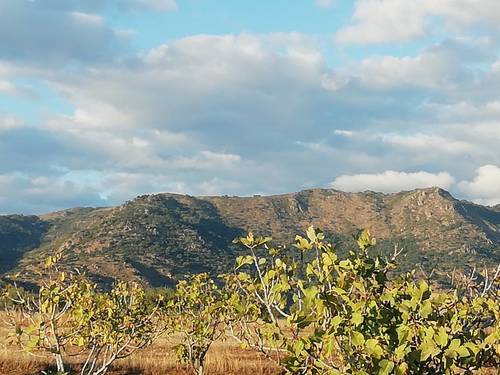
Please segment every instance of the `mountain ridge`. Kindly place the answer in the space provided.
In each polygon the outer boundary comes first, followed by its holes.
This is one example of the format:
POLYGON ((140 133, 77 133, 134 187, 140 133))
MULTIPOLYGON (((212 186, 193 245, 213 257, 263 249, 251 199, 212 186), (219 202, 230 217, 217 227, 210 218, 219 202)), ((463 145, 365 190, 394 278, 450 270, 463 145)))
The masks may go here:
POLYGON ((404 270, 416 264, 447 269, 478 264, 492 265, 500 261, 500 210, 456 199, 448 192, 439 188, 427 188, 388 194, 374 192, 348 193, 333 189, 310 189, 293 193, 264 196, 241 197, 233 196, 194 196, 169 193, 142 195, 117 207, 73 208, 38 216, 9 215, 0 217, 0 263, 2 276, 19 271, 27 275, 40 270, 40 261, 55 250, 65 253, 64 266, 82 268, 98 282, 108 284, 116 277, 139 281, 150 286, 171 286, 184 274, 196 272, 208 272, 214 275, 228 271, 239 251, 230 240, 251 230, 257 234, 273 236, 277 241, 292 242, 295 234, 301 233, 311 224, 324 230, 328 237, 342 250, 353 246, 352 236, 360 229, 367 228, 379 239, 378 251, 382 253, 392 250, 393 245, 405 247, 407 255, 402 264, 404 270))

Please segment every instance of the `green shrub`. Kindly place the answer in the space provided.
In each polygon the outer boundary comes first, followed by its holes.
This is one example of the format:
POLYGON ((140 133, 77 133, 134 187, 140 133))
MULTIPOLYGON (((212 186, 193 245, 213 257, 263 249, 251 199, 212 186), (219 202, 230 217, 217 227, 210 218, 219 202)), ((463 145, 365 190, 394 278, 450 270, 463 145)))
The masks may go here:
POLYGON ((223 336, 226 318, 226 303, 224 293, 207 274, 204 273, 192 276, 178 283, 174 296, 167 304, 167 316, 171 325, 176 332, 180 333, 181 341, 176 347, 176 353, 180 362, 187 363, 197 375, 205 375, 205 363, 206 355, 212 343, 223 336))
POLYGON ((288 374, 450 374, 462 371, 469 373, 478 368, 499 366, 500 344, 500 301, 498 292, 492 296, 474 296, 460 295, 456 292, 434 292, 426 282, 414 282, 409 276, 390 279, 387 274, 395 267, 394 261, 370 256, 369 249, 376 241, 364 230, 357 239, 359 251, 351 253, 342 261, 320 231, 309 228, 306 237, 297 236, 294 251, 270 245, 270 239, 249 235, 238 240, 249 253, 238 258, 235 273, 227 278, 229 287, 233 294, 235 320, 231 324, 233 336, 243 344, 255 348, 278 362, 288 374), (312 253, 313 260, 304 262, 304 253, 312 253))
POLYGON ((143 288, 135 284, 117 282, 109 292, 100 292, 95 284, 91 283, 87 278, 76 271, 72 273, 58 272, 57 265, 61 258, 61 253, 46 260, 48 276, 44 279, 37 296, 18 294, 13 298, 11 290, 6 290, 3 297, 10 300, 7 316, 13 328, 12 338, 27 352, 44 351, 54 357, 57 373, 65 373, 69 346, 80 348, 84 361, 80 374, 85 375, 101 375, 106 373, 113 362, 149 345, 163 332, 164 327, 158 317, 161 298, 153 307, 143 288))

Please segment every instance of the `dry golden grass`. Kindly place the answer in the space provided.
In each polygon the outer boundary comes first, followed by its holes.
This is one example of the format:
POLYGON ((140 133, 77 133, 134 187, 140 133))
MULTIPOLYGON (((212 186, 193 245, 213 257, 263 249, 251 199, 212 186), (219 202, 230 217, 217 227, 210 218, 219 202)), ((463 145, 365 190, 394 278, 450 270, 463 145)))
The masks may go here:
MULTIPOLYGON (((278 374, 279 370, 274 364, 250 350, 243 350, 233 342, 226 341, 214 343, 207 356, 207 366, 208 374, 219 375, 227 374, 232 375, 271 375, 278 374)), ((152 346, 125 359, 116 361, 110 373, 112 375, 167 375, 174 374, 187 375, 191 373, 187 367, 177 364, 172 345, 174 340, 163 338, 152 346)), ((52 363, 51 358, 47 355, 34 356, 23 352, 7 343, 8 330, 3 323, 0 316, 0 375, 32 375, 39 374, 44 370, 49 369, 52 363)), ((73 369, 77 369, 81 358, 71 356, 70 365, 73 369)))
MULTIPOLYGON (((214 343, 207 356, 207 372, 211 375, 276 375, 280 373, 276 365, 251 350, 242 350, 235 342, 228 341, 214 343)), ((114 375, 190 375, 191 371, 187 367, 177 364, 172 345, 175 339, 163 338, 152 346, 125 359, 116 361, 109 374, 114 375)), ((52 363, 51 358, 47 355, 34 356, 23 352, 17 348, 7 344, 7 335, 8 331, 2 323, 0 312, 0 375, 32 375, 39 374, 43 371, 49 369, 52 363)), ((71 356, 69 364, 74 370, 78 369, 81 358, 71 356)), ((500 370, 489 369, 480 371, 476 374, 489 375, 500 374, 500 370)))
MULTIPOLYGON (((263 374, 270 375, 279 373, 278 369, 271 363, 250 351, 244 351, 229 343, 216 343, 209 352, 207 360, 207 369, 209 374, 226 374, 251 375, 263 374)), ((149 375, 190 374, 189 369, 176 363, 171 346, 159 343, 151 347, 135 354, 128 358, 116 361, 110 374, 117 375, 149 375)), ((23 375, 40 374, 42 370, 50 369, 50 356, 36 357, 20 352, 14 348, 4 347, 0 353, 0 375, 23 375)), ((71 365, 74 369, 78 368, 78 358, 71 358, 71 365)))
MULTIPOLYGON (((209 374, 231 374, 235 375, 278 374, 278 370, 273 364, 266 360, 257 356, 254 352, 242 350, 233 344, 227 343, 215 343, 208 354, 207 361, 207 369, 209 374)), ((115 369, 115 374, 146 374, 151 375, 174 374, 189 374, 189 370, 177 364, 171 350, 167 344, 160 343, 146 350, 141 354, 133 356, 123 360, 116 364, 115 369)))

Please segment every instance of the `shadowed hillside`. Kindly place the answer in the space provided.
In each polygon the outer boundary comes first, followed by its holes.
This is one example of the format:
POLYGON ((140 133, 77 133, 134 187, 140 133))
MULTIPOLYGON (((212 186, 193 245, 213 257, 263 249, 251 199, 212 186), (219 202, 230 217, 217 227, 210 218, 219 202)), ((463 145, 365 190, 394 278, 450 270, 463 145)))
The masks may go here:
POLYGON ((0 216, 0 273, 7 271, 11 268, 16 266, 17 262, 22 258, 25 252, 39 246, 42 238, 48 227, 48 223, 39 219, 38 217, 34 216, 9 215, 7 216, 0 216))

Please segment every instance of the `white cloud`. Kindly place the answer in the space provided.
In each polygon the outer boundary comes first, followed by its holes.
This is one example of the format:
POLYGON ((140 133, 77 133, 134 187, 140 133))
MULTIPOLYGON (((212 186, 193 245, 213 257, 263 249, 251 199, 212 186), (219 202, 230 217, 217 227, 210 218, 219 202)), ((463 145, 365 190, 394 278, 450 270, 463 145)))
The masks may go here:
POLYGON ((406 85, 420 86, 438 89, 443 88, 443 84, 447 84, 455 66, 448 56, 435 53, 428 52, 414 57, 402 57, 402 58, 390 56, 368 58, 362 61, 355 75, 359 74, 361 81, 368 86, 383 88, 400 87, 406 85))
POLYGON ((422 150, 432 150, 434 153, 441 152, 458 155, 470 152, 475 150, 475 146, 468 142, 431 134, 416 133, 411 135, 386 134, 376 137, 384 142, 409 149, 422 150))
POLYGON ((173 161, 176 168, 203 169, 212 169, 217 170, 231 168, 237 166, 241 160, 240 155, 224 153, 219 153, 203 150, 199 154, 192 157, 184 158, 186 157, 179 158, 173 161))
POLYGON ((0 174, 0 214, 25 212, 23 213, 46 213, 59 208, 92 205, 102 202, 95 187, 87 185, 77 184, 73 182, 62 179, 49 178, 45 176, 34 175, 34 176, 15 172, 17 173, 0 174))
POLYGON ((135 0, 135 2, 138 5, 151 10, 166 12, 173 11, 177 9, 177 5, 175 0, 135 0))
POLYGON ((19 90, 17 86, 11 82, 3 80, 0 80, 0 94, 6 94, 14 96, 15 95, 19 95, 19 90))
POLYGON ((139 194, 147 194, 168 192, 172 193, 198 195, 211 195, 232 194, 236 191, 240 191, 244 188, 241 183, 228 179, 223 179, 216 177, 209 177, 201 179, 195 184, 189 183, 175 175, 168 175, 141 173, 115 173, 106 175, 101 182, 105 191, 104 195, 107 200, 111 202, 122 202, 134 198, 139 194))
MULTIPOLYGON (((266 41, 256 36, 242 34, 238 36, 213 36, 203 35, 181 39, 169 44, 162 45, 153 49, 137 62, 139 67, 131 69, 127 66, 116 66, 112 69, 96 71, 82 80, 62 82, 59 88, 78 106, 73 119, 84 126, 101 127, 116 124, 124 125, 141 123, 148 127, 150 123, 173 123, 181 113, 182 121, 193 120, 199 111, 204 109, 208 100, 213 103, 223 100, 231 100, 230 96, 238 97, 255 95, 258 99, 259 92, 274 89, 273 84, 266 79, 276 73, 276 79, 288 79, 291 74, 297 75, 296 79, 307 79, 300 75, 310 75, 315 73, 308 70, 308 60, 297 54, 282 56, 273 53, 266 45, 266 41)), ((229 114, 232 110, 228 108, 224 111, 229 114)), ((295 44, 292 51, 299 50, 295 44)))
POLYGON ((0 60, 11 61, 23 61, 22 66, 41 66, 45 64, 56 66, 66 65, 76 61, 87 62, 103 61, 114 57, 124 41, 113 28, 107 25, 103 17, 94 13, 78 11, 69 8, 71 2, 59 1, 49 3, 45 1, 0 1, 0 53, 0 60))
POLYGON ((460 155, 465 153, 480 152, 480 147, 472 142, 431 133, 414 133, 410 134, 396 133, 383 133, 363 134, 359 132, 344 130, 335 130, 333 134, 348 138, 352 138, 357 137, 365 142, 382 143, 396 146, 408 150, 414 150, 419 152, 426 151, 433 151, 431 156, 435 156, 437 153, 455 155, 460 155))
POLYGON ((329 185, 333 188, 345 191, 355 192, 369 190, 384 192, 388 193, 392 192, 437 186, 446 189, 450 188, 454 184, 454 179, 448 172, 442 172, 434 174, 422 171, 409 173, 388 170, 382 173, 374 174, 340 175, 329 185))
POLYGON ((0 60, 0 95, 4 95, 12 97, 16 97, 24 99, 36 99, 36 95, 33 91, 28 85, 20 83, 15 81, 16 76, 26 71, 26 67, 15 66, 17 65, 0 60))
MULTIPOLYGON (((370 188, 393 191, 431 185, 455 188, 452 176, 460 180, 469 179, 479 165, 500 164, 500 106, 497 98, 500 85, 500 63, 495 63, 497 46, 488 38, 449 38, 439 45, 430 46, 409 56, 369 56, 354 64, 335 58, 335 69, 326 64, 331 55, 319 37, 295 33, 220 35, 196 35, 177 39, 140 53, 114 54, 118 35, 99 14, 103 3, 96 0, 87 0, 84 5, 70 7, 66 0, 36 10, 45 24, 62 23, 50 28, 50 34, 59 35, 62 26, 75 33, 61 43, 43 47, 48 35, 33 35, 35 27, 20 35, 26 38, 12 44, 8 62, 0 62, 0 91, 12 98, 21 83, 28 85, 35 79, 51 90, 25 104, 43 112, 35 124, 28 120, 29 126, 8 119, 0 122, 0 174, 21 173, 30 189, 11 183, 1 192, 24 210, 24 202, 35 205, 31 192, 42 189, 46 205, 62 208, 77 201, 60 201, 57 196, 62 187, 84 200, 114 204, 142 193, 168 191, 196 194, 232 194, 273 193, 297 190, 305 186, 326 186, 329 176, 362 171, 369 174, 340 176, 334 183, 344 183, 346 188, 370 188), (67 106, 64 114, 51 113, 44 105, 47 93, 52 106, 59 96, 67 106), (81 171, 98 175, 96 184, 89 184, 79 177, 68 182, 67 174, 81 171), (67 69, 56 69, 45 61, 53 59, 67 65, 67 69), (20 55, 16 45, 24 45, 26 53, 20 55), (424 170, 450 172, 433 174, 424 170), (414 174, 394 171, 419 171, 414 174)), ((394 32, 424 33, 428 30, 425 15, 418 19, 421 5, 409 0, 399 2, 399 7, 417 6, 414 25, 392 25, 394 32)), ((168 5, 166 1, 113 0, 113 7, 122 4, 125 10, 168 5)), ((465 13, 451 15, 456 26, 471 24, 476 16, 465 13)), ((0 27, 20 34, 19 24, 0 23, 0 27)), ((471 199, 481 199, 479 195, 457 189, 453 192, 471 199)), ((445 7, 432 10, 432 14, 459 12, 445 7)), ((456 0, 460 10, 465 0, 456 0)))
POLYGON ((500 100, 493 99, 492 101, 477 103, 463 100, 447 104, 427 104, 427 108, 437 114, 441 120, 450 122, 459 121, 471 121, 496 119, 500 118, 500 100))
POLYGON ((4 131, 10 130, 21 127, 23 125, 23 121, 16 117, 9 115, 1 115, 0 113, 0 134, 4 131))
POLYGON ((428 17, 442 17, 441 25, 444 23, 451 30, 476 24, 497 29, 500 19, 500 3, 496 0, 370 0, 357 0, 351 23, 337 32, 336 39, 339 43, 354 44, 366 44, 408 41, 425 35, 434 23, 428 17))
POLYGON ((418 3, 426 1, 424 0, 358 0, 355 6, 355 10, 353 16, 353 23, 337 32, 336 36, 336 40, 341 43, 368 44, 373 43, 405 41, 424 35, 425 29, 425 9, 418 3))
MULTIPOLYGON (((415 88, 422 88, 439 91, 452 91, 463 85, 477 85, 478 80, 483 76, 488 68, 475 67, 471 69, 472 64, 486 65, 496 60, 496 44, 490 37, 464 38, 449 38, 441 43, 427 47, 414 56, 407 56, 399 57, 387 55, 383 56, 376 55, 367 57, 358 62, 344 67, 331 78, 335 83, 354 79, 358 80, 367 87, 381 90, 394 89, 402 89, 408 86, 415 88), (477 71, 475 75, 471 74, 473 70, 477 71)), ((494 67, 489 68, 493 75, 494 67)))
POLYGON ((317 7, 324 8, 331 8, 335 4, 335 0, 315 0, 315 4, 317 7))
MULTIPOLYGON (((307 180, 313 185, 324 184, 325 166, 330 174, 341 170, 420 170, 425 166, 439 167, 463 178, 475 168, 483 156, 482 145, 485 141, 449 127, 447 123, 433 124, 433 117, 425 118, 423 114, 435 112, 427 92, 452 93, 462 83, 459 75, 440 77, 452 71, 460 71, 461 60, 453 50, 458 44, 430 47, 415 57, 400 58, 386 57, 372 58, 343 71, 329 69, 315 40, 299 33, 266 35, 201 35, 179 39, 156 47, 130 61, 95 67, 78 76, 47 73, 47 80, 75 109, 72 114, 51 119, 44 129, 62 143, 74 145, 74 154, 60 159, 68 169, 89 168, 120 179, 116 186, 103 182, 101 189, 112 201, 150 191, 174 191, 221 193, 281 192, 300 189, 307 180), (455 157, 472 153, 475 158, 457 168, 455 157), (251 169, 268 176, 266 181, 254 181, 251 169), (325 77, 341 82, 334 88, 325 86, 325 77), (403 90, 409 85, 413 86, 411 96, 403 90)), ((393 191, 431 185, 451 186, 451 174, 387 172, 396 182, 378 189, 393 191)), ((455 101, 451 95, 451 101, 438 104, 442 110, 455 101)), ((350 177, 341 176, 334 183, 345 183, 350 177)), ((378 178, 386 182, 387 175, 378 178)), ((378 188, 368 183, 367 188, 378 188)))
POLYGON ((459 189, 479 203, 493 205, 500 204, 500 167, 493 165, 484 165, 477 169, 475 177, 470 181, 461 181, 459 184, 459 189))
POLYGON ((334 129, 334 134, 347 137, 351 137, 355 135, 355 132, 354 132, 350 130, 336 129, 335 131, 334 129))
POLYGON ((72 12, 71 15, 75 21, 83 23, 87 23, 100 26, 105 24, 104 18, 101 16, 94 14, 79 12, 72 12))
MULTIPOLYGON (((66 132, 82 137, 86 134, 103 133, 131 135, 137 133, 139 126, 144 134, 153 129, 176 134, 187 133, 190 139, 198 138, 190 147, 201 151, 199 142, 213 142, 223 148, 239 149, 237 144, 258 140, 260 130, 265 131, 268 135, 279 134, 285 129, 292 134, 297 131, 300 119, 306 107, 314 106, 314 98, 322 89, 319 83, 325 68, 322 62, 322 55, 310 38, 294 33, 257 36, 248 34, 216 36, 202 35, 185 38, 154 48, 136 59, 133 64, 116 64, 111 68, 94 69, 81 77, 65 79, 55 75, 50 77, 54 86, 75 108, 73 114, 50 120, 50 130, 66 132)), ((208 144, 205 149, 213 149, 214 145, 208 144)), ((153 138, 151 144, 157 143, 153 138)))

